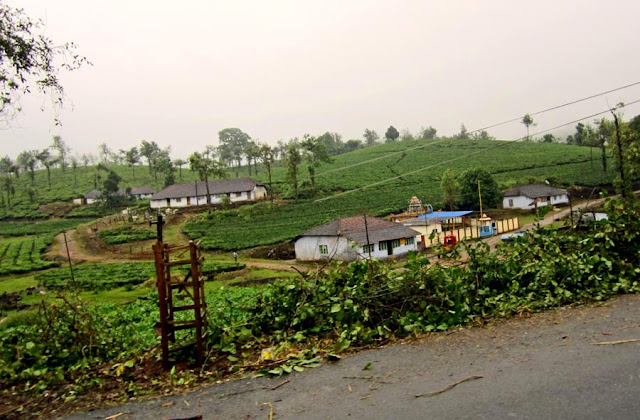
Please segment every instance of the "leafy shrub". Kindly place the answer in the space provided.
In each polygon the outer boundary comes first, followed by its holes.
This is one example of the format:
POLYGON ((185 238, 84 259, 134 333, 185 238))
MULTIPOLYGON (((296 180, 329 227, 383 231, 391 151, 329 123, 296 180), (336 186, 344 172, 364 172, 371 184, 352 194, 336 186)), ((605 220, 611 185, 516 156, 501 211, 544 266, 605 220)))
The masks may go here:
POLYGON ((32 271, 58 266, 59 263, 52 261, 46 261, 42 259, 42 254, 45 250, 53 241, 53 236, 49 235, 34 236, 15 238, 4 238, 0 239, 0 275, 15 273, 26 273, 32 271))
POLYGON ((94 220, 89 218, 80 218, 76 219, 57 219, 37 221, 21 222, 12 221, 10 222, 0 222, 0 235, 15 236, 50 234, 55 235, 66 230, 74 229, 79 225, 94 220))
POLYGON ((98 235, 104 241, 109 244, 119 244, 152 239, 156 238, 156 232, 144 226, 142 227, 127 225, 100 231, 98 235))

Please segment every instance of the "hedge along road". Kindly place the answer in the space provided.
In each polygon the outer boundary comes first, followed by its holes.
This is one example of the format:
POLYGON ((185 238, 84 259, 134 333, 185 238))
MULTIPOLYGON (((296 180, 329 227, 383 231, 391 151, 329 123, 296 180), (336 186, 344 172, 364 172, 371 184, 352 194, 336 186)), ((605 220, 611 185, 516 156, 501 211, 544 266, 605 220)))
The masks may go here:
POLYGON ((603 303, 561 308, 531 316, 499 320, 484 326, 432 334, 423 339, 404 342, 345 357, 340 361, 284 377, 244 379, 212 386, 185 394, 129 404, 72 416, 71 419, 104 418, 126 414, 127 419, 185 418, 202 415, 204 419, 229 418, 386 418, 636 418, 640 408, 640 295, 624 295, 603 303))

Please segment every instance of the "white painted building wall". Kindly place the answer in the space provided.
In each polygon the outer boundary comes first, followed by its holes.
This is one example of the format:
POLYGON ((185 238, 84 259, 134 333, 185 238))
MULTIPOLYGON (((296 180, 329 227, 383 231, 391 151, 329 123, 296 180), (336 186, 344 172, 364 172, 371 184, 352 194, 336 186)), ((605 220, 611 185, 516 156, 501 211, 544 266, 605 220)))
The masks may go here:
MULTIPOLYGON (((534 203, 534 199, 529 198, 524 196, 517 196, 513 197, 503 197, 503 208, 508 208, 527 209, 531 210, 536 208, 534 203)), ((569 199, 568 194, 563 194, 559 195, 551 196, 550 205, 561 205, 569 203, 569 199)), ((550 204, 545 198, 538 199, 538 207, 544 207, 550 204)))
MULTIPOLYGON (((257 185, 252 191, 226 194, 211 194, 210 199, 210 204, 221 204, 223 201, 225 196, 229 196, 230 202, 238 202, 264 199, 266 196, 266 188, 257 185)), ((187 203, 187 197, 177 198, 171 198, 169 201, 169 207, 183 207, 199 205, 206 205, 207 203, 206 195, 189 197, 188 204, 187 203)), ((154 209, 167 207, 167 199, 150 200, 150 207, 154 209)))
MULTIPOLYGON (((295 246, 296 259, 300 261, 316 261, 330 259, 344 261, 352 261, 363 258, 368 258, 369 253, 363 251, 363 246, 350 241, 343 237, 331 236, 309 236, 302 237, 296 241, 295 246), (321 245, 327 246, 328 251, 326 255, 321 254, 320 249, 321 245)), ((413 237, 413 243, 409 244, 405 243, 393 248, 393 256, 402 256, 406 255, 411 251, 417 251, 417 242, 413 237)), ((387 249, 380 249, 380 243, 375 243, 371 252, 371 257, 381 260, 389 258, 387 249)))
POLYGON ((316 261, 326 259, 332 259, 348 261, 357 259, 357 255, 356 250, 352 248, 350 241, 343 237, 331 236, 309 236, 302 237, 295 242, 295 249, 296 259, 300 261, 316 261), (328 250, 327 256, 320 253, 320 245, 326 245, 328 250))
POLYGON ((151 200, 150 203, 150 208, 154 209, 163 208, 167 206, 167 200, 165 199, 161 199, 159 200, 151 200))

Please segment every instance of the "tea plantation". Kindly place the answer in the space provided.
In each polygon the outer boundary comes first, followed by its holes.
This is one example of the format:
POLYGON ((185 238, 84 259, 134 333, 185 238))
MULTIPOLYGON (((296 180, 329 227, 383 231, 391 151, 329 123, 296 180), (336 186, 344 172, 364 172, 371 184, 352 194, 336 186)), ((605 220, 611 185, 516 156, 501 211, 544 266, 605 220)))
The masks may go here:
MULTIPOLYGON (((369 214, 383 215, 404 210, 410 197, 414 195, 438 208, 442 203, 440 181, 443 170, 450 169, 459 174, 467 169, 477 167, 487 169, 502 186, 549 180, 556 186, 582 185, 589 186, 608 184, 614 179, 612 171, 604 172, 600 165, 598 150, 592 159, 589 148, 558 144, 470 140, 424 141, 424 140, 389 143, 364 149, 335 157, 333 163, 321 165, 316 174, 317 194, 314 198, 293 200, 285 204, 272 206, 266 203, 203 215, 190 221, 183 230, 192 238, 201 238, 204 248, 213 249, 232 250, 276 243, 292 239, 306 230, 337 218, 362 214, 366 210, 369 214)), ((286 189, 284 168, 279 167, 274 170, 274 180, 279 189, 286 189)), ((309 182, 304 163, 299 169, 300 180, 309 182)), ((309 190, 302 187, 303 195, 309 190)))

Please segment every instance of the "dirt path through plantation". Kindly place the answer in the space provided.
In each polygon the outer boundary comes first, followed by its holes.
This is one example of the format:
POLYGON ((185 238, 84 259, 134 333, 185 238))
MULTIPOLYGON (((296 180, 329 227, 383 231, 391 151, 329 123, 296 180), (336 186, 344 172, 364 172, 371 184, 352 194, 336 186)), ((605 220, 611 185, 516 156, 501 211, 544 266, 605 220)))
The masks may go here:
MULTIPOLYGON (((117 258, 100 254, 96 255, 86 253, 74 238, 76 233, 75 229, 66 232, 66 244, 65 241, 65 234, 59 234, 56 238, 55 244, 49 255, 52 258, 59 259, 67 261, 68 257, 67 252, 67 245, 71 260, 76 263, 86 261, 91 262, 112 263, 123 262, 152 261, 152 259, 143 259, 117 258)), ((312 267, 296 264, 295 260, 284 261, 284 263, 256 261, 240 259, 239 262, 245 264, 247 267, 296 272, 306 272, 312 269, 312 267)), ((223 262, 231 262, 230 260, 223 262)))
POLYGON ((52 256, 57 259, 61 259, 66 261, 70 258, 74 262, 82 262, 82 261, 110 263, 117 262, 123 262, 140 261, 132 259, 112 258, 101 255, 95 255, 89 254, 82 250, 75 239, 76 230, 71 230, 66 232, 66 241, 65 238, 65 233, 60 234, 55 237, 56 242, 53 249, 50 251, 52 256))

